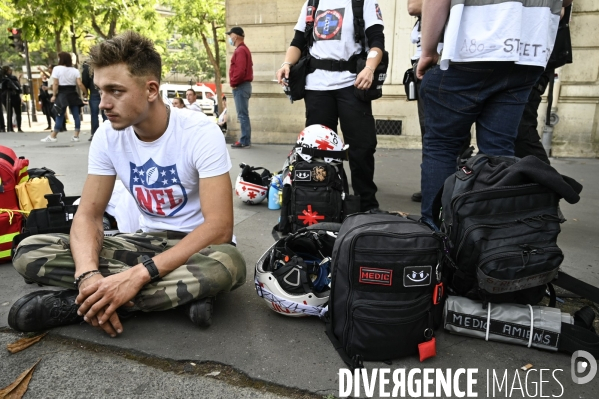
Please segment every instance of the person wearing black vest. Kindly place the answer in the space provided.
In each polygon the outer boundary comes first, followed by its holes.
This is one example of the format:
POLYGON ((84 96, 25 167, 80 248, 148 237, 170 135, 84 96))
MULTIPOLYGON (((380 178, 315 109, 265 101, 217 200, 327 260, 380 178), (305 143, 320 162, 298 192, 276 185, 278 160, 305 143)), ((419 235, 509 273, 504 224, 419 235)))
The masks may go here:
POLYGON ((349 161, 354 192, 361 197, 361 211, 381 212, 376 197, 377 187, 374 181, 375 164, 374 159, 377 143, 375 124, 370 101, 363 101, 354 95, 354 88, 362 90, 369 89, 375 79, 374 72, 383 58, 384 46, 383 19, 379 5, 373 0, 308 0, 303 6, 295 30, 295 35, 286 53, 285 59, 276 75, 280 84, 285 85, 284 79, 289 78, 290 67, 299 61, 303 51, 308 50, 311 57, 305 86, 306 126, 322 124, 337 132, 340 123, 345 143, 349 145, 349 161), (361 72, 356 73, 356 64, 357 56, 364 52, 368 53, 365 66, 361 72), (362 10, 363 17, 359 19, 358 29, 365 32, 355 30, 354 6, 362 10), (365 35, 365 46, 356 38, 365 35))

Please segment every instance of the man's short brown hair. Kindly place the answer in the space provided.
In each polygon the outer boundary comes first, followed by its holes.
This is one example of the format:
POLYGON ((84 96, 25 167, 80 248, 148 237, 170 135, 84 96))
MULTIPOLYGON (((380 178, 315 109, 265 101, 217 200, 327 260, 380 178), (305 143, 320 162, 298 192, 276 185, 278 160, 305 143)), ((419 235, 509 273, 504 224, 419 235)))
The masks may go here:
POLYGON ((90 57, 88 61, 91 68, 101 68, 123 63, 126 64, 131 75, 138 77, 153 76, 159 83, 161 75, 161 59, 160 55, 156 50, 153 42, 149 39, 133 31, 127 31, 93 47, 90 51, 90 57))

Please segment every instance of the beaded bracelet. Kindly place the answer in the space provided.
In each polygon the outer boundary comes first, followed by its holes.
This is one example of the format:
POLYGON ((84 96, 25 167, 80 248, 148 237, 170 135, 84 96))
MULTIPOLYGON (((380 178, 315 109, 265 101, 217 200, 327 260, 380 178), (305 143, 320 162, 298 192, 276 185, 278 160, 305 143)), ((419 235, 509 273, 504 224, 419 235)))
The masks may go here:
POLYGON ((90 270, 83 273, 75 279, 74 284, 74 285, 78 288, 81 283, 82 282, 86 279, 96 274, 98 274, 101 272, 98 270, 90 270))

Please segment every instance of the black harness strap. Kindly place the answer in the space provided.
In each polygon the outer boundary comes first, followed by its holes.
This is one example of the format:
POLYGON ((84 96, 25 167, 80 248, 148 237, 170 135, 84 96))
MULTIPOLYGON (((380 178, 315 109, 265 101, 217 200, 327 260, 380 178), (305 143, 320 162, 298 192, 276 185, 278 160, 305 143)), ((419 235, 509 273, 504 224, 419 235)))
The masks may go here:
POLYGON ((304 51, 305 51, 313 45, 314 39, 313 32, 314 24, 314 20, 319 3, 319 0, 309 0, 307 6, 307 15, 305 16, 306 20, 306 27, 304 33, 305 38, 307 43, 307 47, 304 51), (308 19, 308 14, 311 14, 311 20, 308 19))
MULTIPOLYGON (((562 323, 561 329, 560 340, 558 345, 559 351, 571 354, 578 350, 584 350, 589 352, 595 357, 599 357, 599 336, 594 332, 592 324, 595 316, 591 309, 585 307, 580 310, 574 315, 575 319, 575 324, 562 323)), ((573 277, 564 272, 560 271, 555 279, 551 283, 580 296, 599 304, 599 288, 573 277)))
POLYGON ((338 72, 343 71, 348 71, 356 74, 357 58, 353 57, 346 61, 341 60, 321 59, 317 59, 312 57, 309 61, 309 67, 312 69, 320 69, 330 71, 334 71, 338 72))
POLYGON ((353 22, 354 24, 354 34, 355 42, 361 44, 363 53, 366 47, 365 42, 365 22, 363 18, 363 14, 364 0, 352 0, 352 7, 354 18, 353 22))
POLYGON ((556 285, 573 293, 581 296, 598 304, 599 304, 599 288, 598 288, 578 279, 571 276, 564 272, 560 271, 556 279, 552 281, 552 284, 556 285))
POLYGON ((323 150, 312 148, 301 147, 302 154, 311 155, 309 156, 320 158, 338 158, 344 160, 348 160, 348 150, 337 151, 333 151, 323 150))
POLYGON ((0 153, 0 159, 4 159, 6 161, 12 166, 14 166, 15 162, 11 157, 1 152, 0 153))

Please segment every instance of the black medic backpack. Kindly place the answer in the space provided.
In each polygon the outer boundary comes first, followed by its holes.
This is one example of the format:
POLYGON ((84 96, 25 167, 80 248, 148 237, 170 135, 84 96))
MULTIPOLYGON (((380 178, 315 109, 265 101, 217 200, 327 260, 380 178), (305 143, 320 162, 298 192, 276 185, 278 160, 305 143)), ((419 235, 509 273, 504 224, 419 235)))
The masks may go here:
POLYGON ((356 368, 362 367, 362 361, 386 361, 419 353, 422 360, 436 355, 434 331, 441 323, 444 298, 443 279, 443 265, 446 252, 444 236, 422 223, 396 215, 359 213, 349 216, 342 225, 335 243, 332 256, 332 277, 330 299, 326 316, 327 334, 340 356, 349 367, 356 368))

